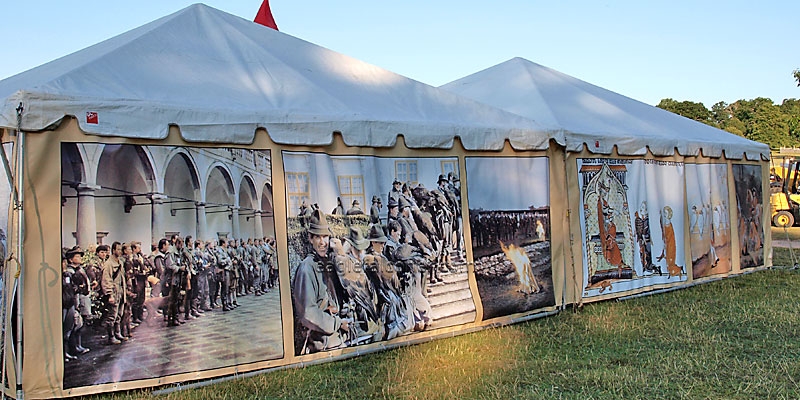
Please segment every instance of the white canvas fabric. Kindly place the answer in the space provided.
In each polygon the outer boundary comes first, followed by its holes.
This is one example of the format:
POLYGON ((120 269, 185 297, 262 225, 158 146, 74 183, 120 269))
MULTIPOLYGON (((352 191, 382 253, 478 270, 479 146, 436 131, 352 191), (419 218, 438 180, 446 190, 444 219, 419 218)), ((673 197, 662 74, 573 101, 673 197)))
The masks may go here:
POLYGON ((333 132, 340 132, 349 145, 381 147, 394 145, 397 135, 403 135, 407 146, 414 148, 449 148, 458 136, 467 149, 500 149, 506 140, 519 149, 547 149, 550 138, 563 145, 564 139, 560 132, 548 132, 531 120, 463 98, 207 6, 197 4, 108 40, 4 80, 0 82, 0 126, 17 128, 16 108, 21 101, 25 109, 21 127, 28 131, 39 131, 54 126, 66 116, 76 116, 83 131, 97 135, 155 139, 165 138, 170 125, 177 125, 185 139, 190 142, 251 143, 257 127, 265 127, 273 141, 284 144, 318 145, 331 143, 333 132))
POLYGON ((610 154, 616 145, 620 155, 645 155, 648 148, 654 155, 665 156, 673 155, 675 151, 684 156, 702 155, 719 158, 724 151, 726 158, 740 159, 744 156, 752 160, 769 159, 768 145, 746 139, 629 98, 521 58, 516 58, 441 86, 447 90, 534 120, 550 131, 562 131, 567 139, 567 151, 581 151, 584 145, 593 153, 610 154))

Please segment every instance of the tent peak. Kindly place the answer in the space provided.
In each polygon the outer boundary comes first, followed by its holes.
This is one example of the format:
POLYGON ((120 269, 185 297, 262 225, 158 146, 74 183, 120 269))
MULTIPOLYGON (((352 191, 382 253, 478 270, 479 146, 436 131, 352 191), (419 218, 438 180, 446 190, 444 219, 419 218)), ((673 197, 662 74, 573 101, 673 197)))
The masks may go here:
POLYGON ((448 148, 458 136, 467 149, 495 149, 508 139, 519 148, 546 149, 551 138, 564 145, 563 135, 548 130, 531 120, 431 86, 199 3, 135 29, 0 82, 0 126, 15 126, 15 96, 25 96, 27 113, 23 118, 23 130, 41 131, 68 116, 74 116, 83 131, 98 135, 150 139, 165 138, 170 126, 178 126, 185 141, 246 144, 252 142, 257 129, 264 128, 275 142, 283 144, 314 145, 329 143, 333 131, 340 131, 348 144, 378 147, 391 145, 402 132, 408 146, 416 148, 448 148))
POLYGON ((704 155, 714 157, 725 156, 738 159, 745 157, 752 159, 768 156, 770 150, 767 146, 644 103, 522 58, 517 57, 441 86, 442 88, 531 119, 551 129, 563 129, 566 133, 568 151, 581 151, 585 143, 591 151, 607 154, 611 151, 610 144, 616 144, 621 155, 640 155, 646 153, 649 148, 653 154, 667 156, 674 154, 676 144, 679 153, 683 155, 704 155))

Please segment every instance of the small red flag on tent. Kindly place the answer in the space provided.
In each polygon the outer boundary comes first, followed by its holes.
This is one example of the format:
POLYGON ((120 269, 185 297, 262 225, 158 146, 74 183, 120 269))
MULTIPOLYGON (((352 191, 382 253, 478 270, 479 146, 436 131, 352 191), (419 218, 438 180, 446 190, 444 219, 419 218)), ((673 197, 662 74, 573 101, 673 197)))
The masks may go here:
POLYGON ((269 0, 264 0, 254 20, 257 23, 269 27, 273 29, 278 30, 277 25, 272 15, 269 3, 269 0))

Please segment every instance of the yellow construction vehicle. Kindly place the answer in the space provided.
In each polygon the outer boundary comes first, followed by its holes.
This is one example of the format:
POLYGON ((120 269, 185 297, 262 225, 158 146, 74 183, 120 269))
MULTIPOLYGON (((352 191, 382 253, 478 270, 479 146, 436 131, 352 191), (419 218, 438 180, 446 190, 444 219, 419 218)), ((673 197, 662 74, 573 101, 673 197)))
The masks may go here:
POLYGON ((772 167, 770 173, 770 196, 771 216, 772 224, 777 227, 791 227, 800 222, 800 190, 797 189, 800 182, 798 178, 798 167, 800 160, 788 159, 779 166, 772 167))

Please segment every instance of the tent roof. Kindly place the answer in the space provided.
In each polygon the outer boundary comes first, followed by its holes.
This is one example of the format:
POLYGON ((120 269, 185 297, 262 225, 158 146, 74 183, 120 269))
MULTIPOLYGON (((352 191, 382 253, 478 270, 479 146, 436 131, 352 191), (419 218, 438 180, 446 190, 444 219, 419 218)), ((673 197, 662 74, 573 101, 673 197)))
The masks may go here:
POLYGON ((382 147, 394 145, 397 135, 403 134, 406 145, 413 148, 449 148, 458 136, 467 149, 501 149, 506 139, 517 149, 547 149, 550 138, 563 145, 563 135, 546 131, 533 121, 421 83, 202 4, 196 4, 108 40, 4 80, 0 81, 0 126, 17 128, 16 110, 21 101, 24 106, 22 129, 28 131, 45 130, 70 115, 76 117, 83 131, 97 135, 155 139, 166 138, 170 125, 178 125, 184 139, 191 142, 252 143, 257 127, 265 127, 273 141, 284 144, 322 145, 331 143, 333 132, 341 132, 347 145, 382 147), (86 113, 98 113, 95 124, 86 113))
POLYGON ((721 157, 723 150, 728 158, 741 159, 745 154, 748 159, 769 158, 769 146, 746 139, 621 95, 521 58, 515 58, 444 85, 441 88, 532 119, 551 131, 564 131, 568 151, 581 151, 584 145, 592 152, 602 154, 611 154, 615 145, 620 155, 645 155, 648 147, 653 154, 664 156, 672 155, 677 148, 679 154, 686 156, 698 155, 701 150, 704 156, 721 157))

